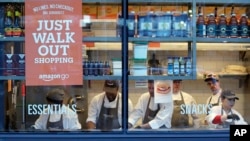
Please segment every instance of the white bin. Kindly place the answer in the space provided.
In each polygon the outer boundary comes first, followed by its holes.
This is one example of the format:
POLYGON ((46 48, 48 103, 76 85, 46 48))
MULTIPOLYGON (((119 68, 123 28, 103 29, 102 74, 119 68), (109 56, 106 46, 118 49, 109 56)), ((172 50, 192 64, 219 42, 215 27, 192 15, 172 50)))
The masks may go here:
POLYGON ((132 75, 135 76, 147 76, 147 67, 145 66, 133 66, 132 69, 132 75))
POLYGON ((133 48, 134 54, 134 59, 147 59, 148 45, 146 44, 134 44, 133 48))
POLYGON ((146 76, 147 74, 147 60, 145 59, 134 59, 132 60, 131 71, 131 75, 136 76, 146 76))
POLYGON ((122 62, 119 60, 113 59, 112 61, 113 75, 122 75, 122 62))

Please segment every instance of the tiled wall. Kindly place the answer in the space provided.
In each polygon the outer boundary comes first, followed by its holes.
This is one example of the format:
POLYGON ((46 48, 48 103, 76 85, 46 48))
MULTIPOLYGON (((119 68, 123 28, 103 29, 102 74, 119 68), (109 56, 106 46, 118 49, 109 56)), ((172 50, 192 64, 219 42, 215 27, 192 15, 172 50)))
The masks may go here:
MULTIPOLYGON (((239 65, 243 65, 247 66, 248 62, 242 61, 239 57, 239 51, 197 51, 197 71, 200 72, 207 71, 220 72, 225 66, 230 64, 239 65)), ((238 110, 244 116, 246 120, 250 123, 250 104, 247 103, 250 101, 250 90, 248 82, 248 77, 240 77, 241 79, 235 76, 236 77, 224 77, 220 79, 221 83, 221 87, 224 89, 229 89, 235 91, 240 99, 238 102, 237 100, 234 108, 238 110)), ((191 94, 196 100, 198 104, 202 104, 206 102, 206 100, 211 94, 210 90, 202 79, 195 80, 187 80, 183 81, 182 89, 186 92, 191 94)), ((147 92, 147 88, 135 88, 135 81, 129 81, 129 97, 132 101, 135 106, 138 98, 142 93, 147 92)), ((91 83, 91 88, 87 90, 89 95, 88 100, 90 101, 95 94, 102 92, 103 81, 94 81, 94 79, 91 83)), ((160 61, 163 62, 168 55, 175 56, 187 56, 186 52, 181 51, 177 52, 171 51, 157 51, 155 52, 160 61)), ((120 56, 120 52, 113 51, 113 52, 104 51, 98 53, 99 57, 106 59, 111 59, 111 56, 115 54, 115 58, 120 56)), ((151 56, 152 51, 147 55, 151 56)), ((202 119, 205 115, 201 115, 202 119)), ((93 54, 94 56, 98 54, 93 54)))

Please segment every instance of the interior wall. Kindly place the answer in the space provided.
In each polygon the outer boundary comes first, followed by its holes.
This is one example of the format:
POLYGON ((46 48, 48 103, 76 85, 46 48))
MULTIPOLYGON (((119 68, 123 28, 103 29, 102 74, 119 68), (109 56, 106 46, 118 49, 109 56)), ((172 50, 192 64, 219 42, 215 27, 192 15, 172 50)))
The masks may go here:
MULTIPOLYGON (((197 72, 200 73, 206 72, 206 71, 218 73, 225 67, 228 65, 246 65, 250 63, 247 61, 242 61, 239 57, 239 51, 197 51, 197 72)), ((240 99, 238 102, 237 100, 234 108, 240 112, 244 117, 246 121, 250 123, 250 105, 246 103, 248 102, 247 99, 250 99, 250 91, 248 82, 248 76, 238 77, 222 77, 220 80, 222 89, 229 89, 235 92, 240 99)), ((197 80, 187 80, 183 81, 182 87, 183 91, 184 91, 192 95, 196 100, 198 104, 202 104, 206 103, 206 99, 211 95, 211 92, 204 81, 199 77, 197 77, 197 80)), ((130 80, 129 83, 129 97, 132 101, 135 107, 138 98, 142 93, 147 92, 147 88, 141 88, 135 87, 135 81, 130 80)), ((149 51, 148 58, 151 58, 151 53, 156 53, 156 57, 163 63, 169 55, 174 56, 185 56, 188 54, 183 51, 149 51)), ((103 81, 99 80, 95 80, 91 81, 91 88, 87 89, 88 95, 88 99, 89 103, 94 96, 102 91, 103 81)), ((103 58, 107 58, 111 59, 113 54, 120 55, 120 52, 116 51, 111 52, 103 51, 99 51, 99 59, 103 58)), ((200 115, 201 118, 204 118, 205 115, 200 115)))

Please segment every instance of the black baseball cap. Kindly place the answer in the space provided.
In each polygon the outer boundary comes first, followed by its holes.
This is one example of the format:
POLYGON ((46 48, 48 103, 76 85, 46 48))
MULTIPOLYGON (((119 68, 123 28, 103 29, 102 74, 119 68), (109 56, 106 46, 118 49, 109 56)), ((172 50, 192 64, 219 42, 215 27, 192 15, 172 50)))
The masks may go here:
POLYGON ((221 97, 224 98, 231 99, 235 99, 239 100, 239 99, 234 92, 233 92, 229 90, 223 90, 221 94, 221 97))
POLYGON ((217 74, 209 73, 211 74, 206 74, 205 77, 204 81, 206 82, 209 81, 219 81, 219 78, 217 74))
POLYGON ((112 93, 116 93, 119 87, 119 82, 116 80, 105 80, 104 86, 103 90, 106 92, 112 93))

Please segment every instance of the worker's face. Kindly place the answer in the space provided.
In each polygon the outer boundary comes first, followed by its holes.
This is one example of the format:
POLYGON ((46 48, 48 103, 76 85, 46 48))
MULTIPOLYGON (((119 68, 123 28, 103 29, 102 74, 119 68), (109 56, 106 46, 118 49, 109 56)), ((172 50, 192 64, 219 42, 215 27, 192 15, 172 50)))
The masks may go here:
POLYGON ((151 97, 154 97, 154 83, 148 83, 148 90, 151 97))
POLYGON ((237 99, 234 98, 226 98, 222 100, 223 107, 227 109, 231 109, 235 104, 235 100, 237 99))
POLYGON ((107 98, 110 102, 114 101, 117 95, 117 91, 115 92, 106 92, 106 96, 107 98))
POLYGON ((181 83, 183 82, 176 80, 174 80, 173 83, 173 92, 174 94, 179 92, 181 88, 181 83))
POLYGON ((218 92, 220 89, 220 85, 219 81, 213 80, 209 80, 211 81, 207 81, 207 86, 209 87, 213 94, 219 93, 218 92))

